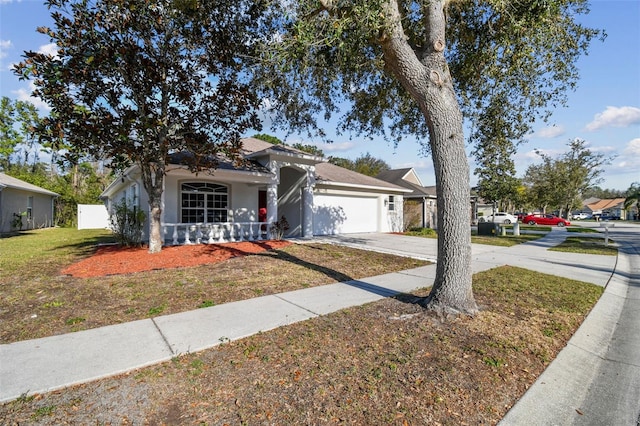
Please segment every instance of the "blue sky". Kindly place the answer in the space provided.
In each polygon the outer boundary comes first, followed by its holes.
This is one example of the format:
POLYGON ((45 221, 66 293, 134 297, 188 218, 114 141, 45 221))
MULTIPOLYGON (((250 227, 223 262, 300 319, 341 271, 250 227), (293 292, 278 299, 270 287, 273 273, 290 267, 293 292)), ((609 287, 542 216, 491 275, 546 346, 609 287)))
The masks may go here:
MULTIPOLYGON (((587 56, 583 56, 578 63, 581 77, 576 91, 569 93, 568 107, 556 110, 548 123, 538 123, 526 144, 520 146, 515 156, 517 173, 521 177, 528 166, 540 162, 534 151, 538 149, 552 156, 565 152, 569 141, 575 138, 585 139, 592 150, 615 157, 610 165, 604 166, 602 188, 626 190, 632 182, 640 182, 640 0, 596 0, 591 2, 591 13, 579 19, 587 26, 604 29, 608 36, 604 42, 594 41, 587 56)), ((20 82, 10 70, 11 64, 18 62, 24 50, 54 50, 47 37, 36 32, 36 27, 50 24, 51 20, 47 9, 40 0, 0 0, 0 96, 30 101, 43 108, 36 99, 30 98, 29 82, 20 82)), ((374 156, 383 159, 394 168, 414 167, 425 186, 435 184, 431 157, 420 157, 420 146, 408 139, 394 149, 393 144, 382 140, 350 139, 349 135, 334 138, 334 143, 328 146, 294 136, 287 138, 288 143, 298 142, 317 145, 328 155, 354 159, 368 152, 374 156)), ((284 136, 265 127, 261 132, 284 136)), ((474 168, 473 159, 469 157, 472 173, 474 168)), ((471 175, 472 185, 477 180, 471 175)))

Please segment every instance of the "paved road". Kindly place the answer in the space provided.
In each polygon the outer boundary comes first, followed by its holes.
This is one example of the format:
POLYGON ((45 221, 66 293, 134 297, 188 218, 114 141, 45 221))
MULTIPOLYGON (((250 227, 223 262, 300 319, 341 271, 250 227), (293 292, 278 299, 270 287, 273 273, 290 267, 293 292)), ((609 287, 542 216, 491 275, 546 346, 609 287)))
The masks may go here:
MULTIPOLYGON (((611 238, 620 245, 616 269, 601 299, 566 347, 502 421, 500 425, 640 425, 640 226, 618 222, 609 231, 611 238)), ((581 225, 595 227, 600 225, 581 225)))

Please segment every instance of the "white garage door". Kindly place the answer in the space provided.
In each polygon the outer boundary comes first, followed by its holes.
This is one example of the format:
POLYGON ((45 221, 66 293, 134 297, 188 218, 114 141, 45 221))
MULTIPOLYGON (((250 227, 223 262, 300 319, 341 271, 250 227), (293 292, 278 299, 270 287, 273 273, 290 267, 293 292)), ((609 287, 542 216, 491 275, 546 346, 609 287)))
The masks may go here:
POLYGON ((314 195, 314 235, 326 235, 350 233, 365 232, 377 232, 379 210, 377 197, 361 197, 330 195, 314 195))

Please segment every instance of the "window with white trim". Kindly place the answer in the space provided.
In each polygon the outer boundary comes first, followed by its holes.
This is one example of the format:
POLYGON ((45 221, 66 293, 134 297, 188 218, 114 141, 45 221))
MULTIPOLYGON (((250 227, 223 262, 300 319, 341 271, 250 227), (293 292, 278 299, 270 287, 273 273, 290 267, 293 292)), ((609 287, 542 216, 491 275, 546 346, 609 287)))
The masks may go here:
POLYGON ((388 200, 388 210, 391 211, 395 211, 395 196, 391 195, 389 195, 388 200))
POLYGON ((227 186, 208 182, 186 182, 181 184, 181 223, 204 223, 227 222, 228 218, 228 190, 227 186))
POLYGON ((26 212, 27 220, 31 220, 33 216, 33 212, 34 198, 33 196, 29 196, 28 199, 27 211, 26 212))

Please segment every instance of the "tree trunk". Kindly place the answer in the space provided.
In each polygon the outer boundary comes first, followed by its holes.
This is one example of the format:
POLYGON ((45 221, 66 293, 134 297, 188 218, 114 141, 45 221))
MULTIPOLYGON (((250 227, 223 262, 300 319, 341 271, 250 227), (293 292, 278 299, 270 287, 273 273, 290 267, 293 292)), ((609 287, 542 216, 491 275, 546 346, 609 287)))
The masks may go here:
POLYGON ((156 163, 154 164, 142 164, 142 178, 145 189, 149 197, 149 207, 150 211, 149 222, 149 253, 159 253, 162 249, 162 231, 161 227, 162 211, 162 198, 164 183, 164 163, 156 163))
POLYGON ((155 194, 153 197, 150 195, 149 203, 150 207, 149 230, 149 253, 159 253, 162 249, 162 240, 161 219, 162 215, 161 200, 162 189, 154 188, 153 192, 159 192, 159 194, 155 194))
POLYGON ((429 139, 436 179, 438 215, 438 257, 436 277, 432 290, 424 302, 425 306, 440 313, 456 313, 475 314, 478 310, 472 290, 470 219, 470 193, 469 170, 465 149, 463 130, 463 117, 454 91, 453 84, 443 52, 445 48, 445 26, 444 1, 433 1, 424 6, 428 29, 423 52, 415 52, 406 40, 402 26, 397 1, 389 0, 386 11, 388 23, 386 36, 381 40, 386 67, 393 74, 416 101, 426 120, 429 131, 429 139))

